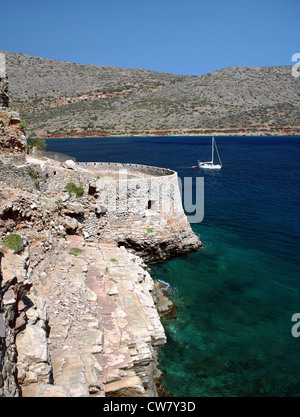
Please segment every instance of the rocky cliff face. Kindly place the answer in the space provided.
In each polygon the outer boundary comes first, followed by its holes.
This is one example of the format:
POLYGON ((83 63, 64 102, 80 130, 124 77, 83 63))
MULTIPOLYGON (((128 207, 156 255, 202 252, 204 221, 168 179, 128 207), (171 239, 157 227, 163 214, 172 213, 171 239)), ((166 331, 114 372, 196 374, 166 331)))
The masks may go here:
MULTIPOLYGON (((25 302, 29 300, 26 296, 30 289, 32 284, 29 280, 27 264, 28 256, 28 249, 22 257, 14 255, 8 250, 2 250, 0 254, 0 396, 6 396, 10 397, 21 396, 21 391, 17 379, 18 371, 17 362, 19 353, 15 342, 17 335, 24 327, 26 322, 24 310, 25 310, 25 302)), ((33 346, 28 346, 29 350, 33 346)))
POLYGON ((14 112, 9 109, 8 80, 6 70, 5 56, 0 53, 0 145, 1 153, 11 157, 17 155, 22 157, 26 152, 26 138, 20 126, 20 119, 18 113, 14 112))
POLYGON ((16 162, 3 153, 0 157, 0 245, 2 278, 0 300, 0 325, 1 343, 0 366, 2 375, 0 396, 158 396, 157 385, 161 379, 157 357, 158 349, 167 341, 158 312, 165 315, 174 309, 172 304, 163 298, 150 276, 144 261, 159 260, 197 249, 201 244, 198 237, 194 235, 177 200, 176 175, 166 170, 165 176, 152 167, 133 167, 128 172, 127 197, 130 204, 122 210, 120 205, 113 209, 103 194, 103 187, 110 190, 114 183, 119 202, 122 194, 115 169, 104 166, 80 166, 71 162, 61 163, 50 160, 28 157, 16 162), (156 183, 168 181, 172 204, 148 208, 150 195, 147 191, 144 199, 138 198, 137 191, 146 186, 151 179, 156 183), (22 237, 25 249, 16 255, 4 245, 6 237, 14 233, 22 237), (83 194, 77 197, 66 191, 66 184, 82 184, 83 194))
POLYGON ((1 341, 3 349, 2 361, 2 396, 157 396, 156 383, 160 381, 161 374, 158 368, 157 351, 166 341, 156 306, 157 298, 153 282, 141 258, 128 252, 124 247, 118 247, 115 242, 99 242, 75 234, 65 237, 60 233, 62 229, 54 221, 57 212, 53 211, 53 218, 44 229, 32 228, 34 213, 42 212, 50 217, 49 200, 34 200, 25 193, 18 195, 2 192, 1 219, 10 232, 18 231, 27 243, 25 254, 13 254, 7 247, 1 250, 2 261, 1 266, 2 272, 1 341), (13 313, 7 312, 8 306, 13 313), (27 208, 25 202, 31 206, 27 208))

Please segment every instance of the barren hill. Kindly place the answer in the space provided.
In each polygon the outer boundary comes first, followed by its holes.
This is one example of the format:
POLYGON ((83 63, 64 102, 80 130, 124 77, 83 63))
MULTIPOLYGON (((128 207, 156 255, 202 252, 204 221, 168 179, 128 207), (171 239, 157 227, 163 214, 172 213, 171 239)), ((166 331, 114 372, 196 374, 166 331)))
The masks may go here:
POLYGON ((235 67, 222 69, 202 76, 187 76, 157 72, 149 70, 87 65, 58 61, 10 52, 3 52, 6 56, 8 74, 10 82, 10 94, 12 98, 12 107, 20 112, 21 116, 27 123, 27 133, 39 136, 96 136, 110 134, 226 134, 300 134, 300 78, 293 77, 291 66, 257 68, 253 67, 235 67))

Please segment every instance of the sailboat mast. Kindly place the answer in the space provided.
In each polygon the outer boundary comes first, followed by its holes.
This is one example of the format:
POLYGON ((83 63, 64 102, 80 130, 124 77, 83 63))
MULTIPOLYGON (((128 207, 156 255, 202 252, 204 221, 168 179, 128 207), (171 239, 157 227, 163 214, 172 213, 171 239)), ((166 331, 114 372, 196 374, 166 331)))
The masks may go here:
POLYGON ((214 137, 212 137, 212 163, 213 165, 214 157, 214 137))
POLYGON ((219 153, 216 143, 215 144, 215 145, 218 157, 220 165, 222 166, 222 163, 219 153))

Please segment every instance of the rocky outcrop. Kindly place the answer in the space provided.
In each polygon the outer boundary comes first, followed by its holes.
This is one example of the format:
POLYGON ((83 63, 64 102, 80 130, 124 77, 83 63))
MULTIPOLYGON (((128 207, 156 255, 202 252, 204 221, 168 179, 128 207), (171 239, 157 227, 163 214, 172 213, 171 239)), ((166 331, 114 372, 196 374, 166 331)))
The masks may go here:
POLYGON ((196 251, 201 245, 197 236, 193 234, 191 227, 184 221, 180 226, 180 222, 174 222, 174 229, 164 228, 159 230, 155 230, 150 233, 141 229, 131 230, 130 232, 119 229, 116 234, 119 245, 123 245, 127 248, 140 256, 149 264, 163 261, 170 258, 196 251), (183 230, 182 226, 186 227, 186 230, 183 230))
MULTIPOLYGON (((22 330, 26 323, 26 319, 24 313, 26 295, 30 289, 32 285, 28 278, 27 262, 28 258, 28 250, 26 255, 22 256, 15 255, 4 248, 0 253, 0 396, 14 397, 22 395, 18 381, 18 369, 17 365, 18 351, 16 343, 17 334, 22 330)), ((44 348, 48 345, 44 344, 44 348)), ((27 348, 32 348, 32 345, 27 348)))
POLYGON ((162 260, 175 256, 197 250, 201 245, 199 238, 193 232, 183 211, 178 187, 177 174, 172 171, 149 166, 149 174, 144 166, 120 164, 89 164, 65 168, 61 163, 49 160, 39 160, 27 156, 27 163, 17 166, 9 162, 0 162, 0 172, 2 181, 6 184, 15 184, 13 197, 3 187, 1 192, 3 196, 0 206, 0 231, 12 230, 14 225, 22 225, 28 234, 37 231, 48 233, 50 229, 55 235, 76 234, 95 241, 113 241, 119 246, 124 246, 132 252, 141 256, 148 263, 162 260), (74 194, 70 196, 65 187, 70 183, 82 186, 83 195, 78 199, 74 194), (128 180, 124 189, 119 180, 119 168, 128 170, 128 180), (149 208, 149 202, 155 202, 154 207, 149 208), (155 189, 163 190, 157 195, 155 189), (98 168, 91 170, 91 166, 98 168), (34 180, 38 179, 38 186, 34 180), (107 165, 112 169, 107 170, 107 165))
POLYGON ((20 119, 18 113, 4 109, 0 109, 0 144, 1 152, 7 156, 5 157, 12 157, 16 155, 26 155, 26 137, 24 133, 20 127, 20 119))
POLYGON ((160 316, 160 317, 171 318, 176 318, 176 308, 173 302, 169 299, 167 295, 170 288, 164 283, 156 281, 154 281, 154 298, 157 310, 160 316))
POLYGON ((86 241, 80 236, 70 236, 66 239, 60 238, 45 250, 38 241, 26 247, 24 255, 16 255, 6 248, 2 248, 1 267, 2 272, 0 328, 1 342, 0 368, 2 377, 0 396, 121 396, 157 396, 156 384, 161 378, 157 360, 157 351, 166 341, 155 303, 154 284, 141 259, 129 253, 124 247, 119 248, 114 244, 102 244, 86 241))
MULTIPOLYGON (((22 301, 19 310, 25 313, 22 328, 15 337, 15 346, 18 357, 17 361, 19 392, 25 396, 157 396, 156 382, 160 380, 161 374, 158 368, 157 351, 166 341, 164 330, 161 324, 154 300, 154 283, 140 258, 113 244, 100 245, 92 242, 88 243, 78 236, 71 236, 66 240, 60 239, 33 270, 31 278, 33 288, 22 301), (77 247, 77 256, 70 254, 77 247)), ((12 259, 8 257, 6 264, 13 269, 12 259)), ((32 247, 31 252, 40 250, 32 247)))
POLYGON ((26 154, 26 138, 23 131, 20 127, 20 119, 18 113, 9 109, 8 82, 6 71, 5 58, 4 54, 0 54, 0 145, 1 153, 11 157, 17 154, 26 154))
POLYGON ((17 364, 18 374, 18 381, 21 387, 26 387, 30 384, 35 383, 50 383, 52 380, 52 367, 48 345, 48 335, 49 331, 48 322, 48 316, 46 308, 46 304, 44 298, 37 296, 33 290, 23 301, 24 308, 23 313, 26 319, 24 329, 17 334, 16 341, 16 345, 18 356, 17 364))

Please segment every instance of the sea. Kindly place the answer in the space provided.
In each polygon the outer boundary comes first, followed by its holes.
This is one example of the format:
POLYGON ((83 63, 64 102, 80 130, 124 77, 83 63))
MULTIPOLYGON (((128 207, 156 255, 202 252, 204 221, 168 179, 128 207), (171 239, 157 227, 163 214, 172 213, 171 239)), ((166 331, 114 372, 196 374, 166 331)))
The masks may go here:
POLYGON ((177 171, 180 178, 190 177, 195 189, 197 177, 204 177, 204 217, 200 223, 193 223, 192 227, 203 243, 203 247, 193 253, 150 266, 152 278, 168 283, 168 296, 176 305, 177 318, 163 320, 168 342, 159 352, 159 363, 164 375, 163 384, 172 397, 300 397, 300 328, 297 324, 300 316, 300 210, 300 137, 215 137, 223 165, 221 170, 202 170, 190 167, 197 165, 197 160, 208 161, 211 154, 211 137, 170 137, 128 137, 51 139, 47 140, 47 150, 67 154, 81 161, 136 163, 169 168, 177 171))

